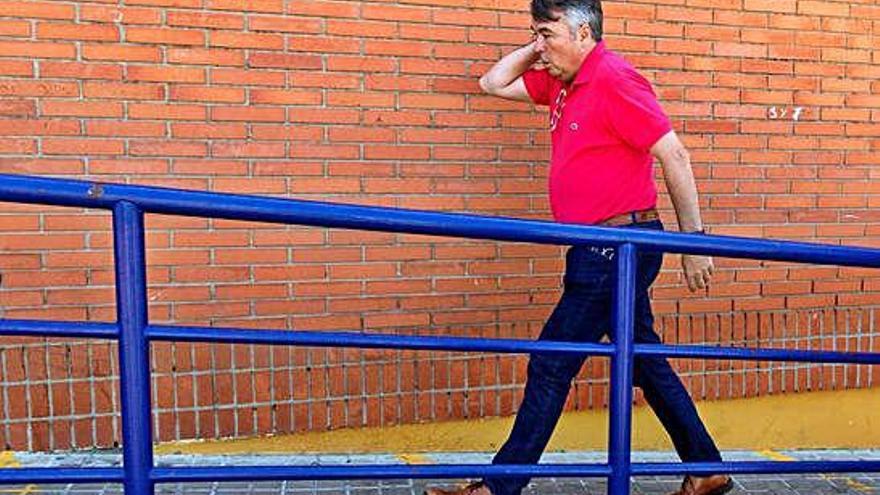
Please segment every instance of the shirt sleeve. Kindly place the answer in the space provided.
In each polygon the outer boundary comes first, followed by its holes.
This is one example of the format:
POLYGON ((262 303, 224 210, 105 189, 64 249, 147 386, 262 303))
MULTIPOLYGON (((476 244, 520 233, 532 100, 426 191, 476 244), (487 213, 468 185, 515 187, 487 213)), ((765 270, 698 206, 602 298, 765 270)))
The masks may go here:
POLYGON ((522 74, 523 81, 531 99, 535 104, 542 105, 550 105, 551 86, 554 79, 548 74, 546 70, 537 70, 531 69, 522 74))
POLYGON ((638 150, 647 151, 662 137, 672 130, 671 122, 660 105, 650 83, 634 70, 622 73, 606 86, 606 115, 614 132, 629 145, 638 150))

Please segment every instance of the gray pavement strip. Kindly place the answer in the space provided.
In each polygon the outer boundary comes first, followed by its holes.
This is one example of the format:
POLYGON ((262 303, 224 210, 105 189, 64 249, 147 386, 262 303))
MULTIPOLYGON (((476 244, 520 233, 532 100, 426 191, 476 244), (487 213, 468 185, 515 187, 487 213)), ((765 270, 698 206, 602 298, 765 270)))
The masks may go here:
MULTIPOLYGON (((462 484, 467 480, 351 480, 347 481, 293 481, 281 482, 173 483, 157 485, 156 494, 173 495, 420 495, 426 486, 462 484)), ((736 477, 736 489, 731 493, 771 495, 880 494, 880 473, 845 473, 841 474, 741 475, 736 477)), ((162 466, 332 465, 403 464, 402 458, 393 454, 260 454, 238 455, 196 455, 175 454, 156 456, 156 464, 162 466)), ((15 453, 14 457, 21 467, 113 467, 122 465, 122 456, 120 451, 93 451, 69 453, 15 453)), ((600 479, 554 478, 536 478, 524 491, 525 495, 552 494, 605 495, 607 483, 600 479)), ((102 495, 123 494, 122 487, 117 484, 71 484, 67 485, 0 485, 0 494, 83 495, 102 495)), ((880 449, 860 450, 784 450, 773 453, 800 460, 880 460, 880 449)), ((631 494, 650 495, 664 495, 676 490, 680 482, 679 477, 634 477, 631 494)), ((550 452, 541 457, 544 463, 589 463, 606 462, 606 452, 550 452)), ((420 454, 420 458, 431 463, 490 463, 492 453, 440 453, 420 454)), ((674 462, 678 459, 673 452, 633 452, 633 462, 674 462)), ((735 461, 769 460, 762 452, 738 450, 724 452, 724 460, 735 461)))

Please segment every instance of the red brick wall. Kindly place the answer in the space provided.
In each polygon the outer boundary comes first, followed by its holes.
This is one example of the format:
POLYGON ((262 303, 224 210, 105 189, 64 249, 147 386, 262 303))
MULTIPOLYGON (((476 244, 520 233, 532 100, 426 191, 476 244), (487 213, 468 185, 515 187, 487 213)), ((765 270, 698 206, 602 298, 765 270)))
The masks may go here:
MULTIPOLYGON (((480 95, 475 79, 512 46, 527 41, 527 0, 314 1, 310 0, 127 0, 122 8, 114 1, 3 1, 0 11, 0 172, 519 217, 548 218, 545 184, 548 135, 543 111, 480 95)), ((873 2, 797 0, 677 0, 605 3, 607 40, 650 78, 693 156, 706 221, 712 233, 876 246, 880 237, 878 169, 880 138, 880 55, 875 36, 880 14, 873 2)), ((176 324, 517 337, 535 336, 557 296, 561 260, 555 247, 277 226, 150 215, 148 236, 151 321, 176 324)), ((155 346, 159 439, 249 434, 512 413, 523 375, 522 360, 404 353, 302 352, 278 359, 302 372, 303 380, 255 370, 243 382, 205 381, 204 374, 181 379, 176 372, 210 369, 210 355, 183 345, 172 360, 170 346, 155 346), (349 381, 329 374, 352 373, 349 381)), ((877 303, 880 280, 874 271, 719 259, 720 274, 708 293, 687 294, 671 255, 654 291, 660 326, 670 340, 825 346, 839 338, 790 340, 775 331, 768 313, 836 319, 832 306, 851 307, 873 336, 873 314, 857 310, 877 303)), ((4 204, 0 210, 0 300, 6 317, 112 321, 114 317, 110 220, 103 212, 4 204)), ((111 442, 94 414, 114 411, 115 394, 93 391, 116 382, 47 385, 76 375, 112 377, 113 352, 103 347, 77 372, 76 345, 5 339, 5 416, 0 438, 13 448, 62 448, 111 442), (56 394, 52 407, 24 399, 56 394)), ((732 369, 709 381, 705 367, 684 363, 694 393, 711 399, 779 391, 732 369)), ((604 404, 603 363, 598 360, 586 373, 570 407, 595 407, 604 404)), ((256 369, 269 365, 267 348, 238 360, 214 361, 215 369, 256 369)), ((878 339, 852 338, 853 347, 877 346, 878 339)), ((664 219, 674 228, 674 217, 664 195, 664 219)), ((834 380, 834 386, 869 386, 854 380, 834 380)), ((783 326, 787 332, 805 333, 806 325, 783 326)), ((817 386, 803 378, 792 378, 803 389, 817 386)), ((786 382, 784 370, 762 375, 786 382)))

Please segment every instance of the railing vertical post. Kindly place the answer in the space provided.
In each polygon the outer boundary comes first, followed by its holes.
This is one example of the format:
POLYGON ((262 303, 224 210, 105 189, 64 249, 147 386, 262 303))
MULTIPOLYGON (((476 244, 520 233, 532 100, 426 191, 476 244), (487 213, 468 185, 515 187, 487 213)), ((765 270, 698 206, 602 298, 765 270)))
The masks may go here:
POLYGON ((617 252, 617 282, 615 306, 615 319, 614 338, 615 350, 611 362, 609 420, 609 463, 611 470, 608 486, 608 494, 613 495, 628 495, 630 491, 631 457, 631 430, 633 361, 634 357, 633 346, 636 263, 636 247, 629 242, 620 246, 617 252))
POLYGON ((151 477, 153 462, 151 422, 149 341, 146 336, 147 310, 144 231, 144 213, 139 207, 131 203, 122 201, 114 206, 113 215, 115 267, 116 273, 117 319, 120 330, 119 349, 124 475, 124 490, 127 495, 154 495, 154 486, 151 477))

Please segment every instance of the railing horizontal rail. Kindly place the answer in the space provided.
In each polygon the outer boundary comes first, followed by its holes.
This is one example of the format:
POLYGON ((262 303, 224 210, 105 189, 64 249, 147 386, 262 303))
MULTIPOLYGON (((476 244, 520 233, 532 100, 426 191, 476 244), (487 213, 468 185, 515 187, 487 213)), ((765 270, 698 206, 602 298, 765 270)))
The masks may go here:
POLYGON ((783 474, 816 473, 865 472, 880 472, 880 460, 862 460, 858 461, 747 461, 704 463, 632 463, 632 473, 636 476, 656 476, 680 474, 707 475, 719 473, 742 474, 783 474))
MULTIPOLYGON (((179 467, 156 467, 151 470, 151 479, 156 483, 217 481, 221 482, 244 481, 376 479, 402 479, 461 478, 515 476, 554 477, 601 477, 610 475, 610 468, 604 464, 569 463, 565 464, 512 465, 469 464, 457 465, 440 464, 432 465, 352 465, 300 466, 248 466, 246 470, 232 470, 225 466, 179 467)), ((858 472, 880 472, 880 460, 863 460, 859 461, 748 461, 708 463, 632 463, 632 475, 637 476, 657 476, 683 474, 703 475, 724 472, 735 474, 778 474, 858 472)), ((122 482, 124 471, 120 468, 22 468, 3 470, 0 485, 31 483, 63 483, 122 482)))
POLYGON ((492 339, 457 337, 413 336, 372 333, 266 330, 164 326, 150 325, 147 329, 147 335, 151 340, 244 343, 272 345, 300 345, 320 347, 346 347, 395 349, 496 352, 519 353, 539 352, 546 353, 568 353, 577 352, 592 355, 610 356, 614 348, 608 344, 579 343, 514 339, 492 339))
MULTIPOLYGON (((614 348, 609 344, 576 343, 560 341, 512 339, 421 336, 412 336, 374 333, 297 331, 151 325, 147 327, 147 338, 156 341, 219 342, 270 345, 303 345, 317 347, 342 347, 429 350, 497 352, 508 353, 578 353, 597 356, 611 356, 614 348)), ((635 355, 659 355, 671 357, 714 358, 741 360, 873 364, 880 364, 880 353, 774 349, 740 348, 713 346, 644 344, 634 344, 635 355)))
POLYGON ((124 479, 124 472, 122 468, 6 468, 0 470, 0 485, 23 484, 32 484, 87 483, 110 482, 121 483, 124 479))
POLYGON ((716 358, 734 360, 776 361, 830 363, 880 364, 880 353, 860 352, 850 352, 819 350, 765 349, 712 346, 685 345, 649 344, 635 344, 635 355, 656 355, 669 357, 690 358, 716 358))
MULTIPOLYGON (((308 466, 248 466, 250 477, 221 466, 211 467, 158 467, 153 470, 152 479, 159 483, 174 482, 272 480, 398 479, 465 478, 522 476, 537 477, 601 477, 610 475, 610 468, 604 464, 566 463, 562 464, 513 465, 465 464, 407 465, 346 465, 308 466)), ((723 472, 737 474, 843 472, 880 472, 880 461, 740 461, 735 462, 701 463, 632 463, 632 473, 637 476, 670 475, 687 473, 696 475, 723 472)))
MULTIPOLYGON (((346 347, 427 350, 499 352, 506 353, 580 353, 596 356, 610 356, 613 351, 612 345, 514 339, 492 339, 457 337, 411 336, 375 333, 260 330, 229 328, 152 325, 147 328, 147 338, 157 341, 175 341, 245 343, 264 345, 305 345, 319 347, 346 347)), ((815 350, 773 349, 690 345, 645 344, 634 345, 634 354, 699 359, 712 358, 742 360, 863 364, 880 365, 880 353, 815 350)), ((112 339, 119 338, 116 324, 72 322, 44 320, 0 320, 0 335, 39 337, 54 337, 112 339)))
POLYGON ((342 479, 471 478, 482 476, 492 477, 511 476, 574 477, 605 477, 611 474, 611 468, 604 464, 504 465, 472 464, 401 465, 345 465, 310 466, 249 466, 249 477, 221 466, 211 467, 160 467, 153 470, 152 479, 158 483, 176 482, 223 481, 276 480, 333 480, 342 479))
POLYGON ((561 245, 631 243, 648 250, 670 252, 719 255, 728 257, 880 268, 880 250, 874 249, 723 236, 709 236, 652 231, 645 229, 624 229, 566 224, 534 220, 365 206, 358 206, 280 198, 180 190, 176 189, 29 177, 0 174, 0 197, 4 201, 111 209, 117 202, 124 201, 136 204, 146 212, 192 216, 390 232, 422 234, 561 245))
POLYGON ((113 323, 79 322, 42 320, 0 319, 0 335, 43 337, 61 337, 107 339, 117 339, 119 335, 118 326, 113 323))

